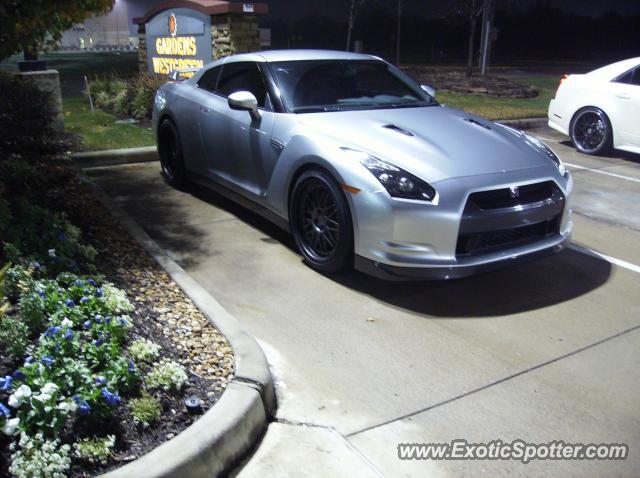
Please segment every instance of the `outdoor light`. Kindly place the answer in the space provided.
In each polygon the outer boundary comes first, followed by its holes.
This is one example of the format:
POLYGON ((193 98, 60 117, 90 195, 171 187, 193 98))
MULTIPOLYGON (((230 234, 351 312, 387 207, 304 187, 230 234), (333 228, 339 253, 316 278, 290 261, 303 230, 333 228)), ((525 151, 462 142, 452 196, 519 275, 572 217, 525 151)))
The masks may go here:
POLYGON ((202 401, 196 396, 189 396, 184 401, 187 411, 191 414, 198 414, 202 412, 202 401))

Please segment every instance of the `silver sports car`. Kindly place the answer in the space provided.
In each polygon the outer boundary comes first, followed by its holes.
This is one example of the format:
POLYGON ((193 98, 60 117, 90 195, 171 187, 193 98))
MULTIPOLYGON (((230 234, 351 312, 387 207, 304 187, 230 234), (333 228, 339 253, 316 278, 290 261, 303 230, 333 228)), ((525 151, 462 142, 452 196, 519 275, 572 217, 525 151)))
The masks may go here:
POLYGON ((154 100, 153 123, 164 177, 169 184, 180 188, 187 180, 201 183, 246 204, 291 232, 305 261, 317 271, 334 272, 350 266, 386 279, 457 278, 561 251, 568 242, 572 226, 570 200, 573 182, 561 161, 545 144, 523 132, 441 105, 434 98, 434 89, 419 85, 393 65, 373 56, 332 51, 288 50, 236 55, 210 63, 186 80, 172 80, 160 88, 154 100))

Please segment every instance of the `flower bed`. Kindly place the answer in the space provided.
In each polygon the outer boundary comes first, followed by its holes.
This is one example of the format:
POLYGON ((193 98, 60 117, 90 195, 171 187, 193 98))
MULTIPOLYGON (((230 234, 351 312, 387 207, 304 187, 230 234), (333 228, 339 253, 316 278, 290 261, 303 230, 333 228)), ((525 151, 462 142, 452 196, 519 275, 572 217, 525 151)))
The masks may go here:
POLYGON ((92 476, 136 458, 183 430, 218 399, 233 374, 234 358, 227 342, 147 254, 126 234, 93 197, 91 187, 71 173, 65 155, 53 148, 45 155, 5 142, 0 145, 0 264, 7 264, 0 277, 0 469, 0 476, 32 477, 92 476), (202 405, 191 414, 185 405, 185 398, 198 396, 202 405))

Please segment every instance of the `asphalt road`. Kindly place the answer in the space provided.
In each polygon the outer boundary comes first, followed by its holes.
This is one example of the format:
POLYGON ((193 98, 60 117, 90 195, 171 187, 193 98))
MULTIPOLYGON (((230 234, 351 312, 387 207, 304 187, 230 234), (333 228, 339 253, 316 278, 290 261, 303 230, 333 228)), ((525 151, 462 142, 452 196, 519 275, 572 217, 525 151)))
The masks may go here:
POLYGON ((595 158, 577 154, 563 138, 546 129, 535 132, 561 156, 575 177, 573 248, 555 257, 462 281, 431 283, 386 283, 354 272, 342 277, 326 277, 304 266, 289 236, 256 215, 212 193, 195 188, 189 193, 172 190, 161 181, 157 162, 87 171, 167 252, 222 303, 263 346, 276 378, 279 406, 277 418, 239 476, 390 476, 488 476, 605 476, 640 477, 640 221, 640 158, 629 154, 595 158), (561 440, 567 443, 626 443, 631 449, 625 461, 482 461, 398 460, 398 443, 448 442, 456 438, 473 443, 521 439, 536 443, 561 440))

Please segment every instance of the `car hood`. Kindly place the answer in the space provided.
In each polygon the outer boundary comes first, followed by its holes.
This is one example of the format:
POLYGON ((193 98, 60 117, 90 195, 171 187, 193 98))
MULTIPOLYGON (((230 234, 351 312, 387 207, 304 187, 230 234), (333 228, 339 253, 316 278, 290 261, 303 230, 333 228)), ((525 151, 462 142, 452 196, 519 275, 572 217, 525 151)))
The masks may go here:
POLYGON ((308 133, 322 133, 330 136, 341 146, 361 150, 392 163, 432 183, 449 178, 518 170, 551 165, 551 161, 537 149, 523 140, 522 133, 499 126, 489 121, 461 111, 442 106, 298 114, 298 120, 304 127, 313 129, 308 133))

